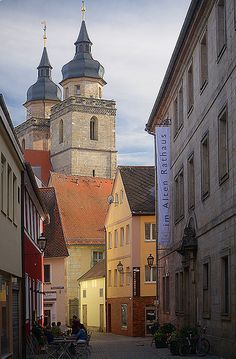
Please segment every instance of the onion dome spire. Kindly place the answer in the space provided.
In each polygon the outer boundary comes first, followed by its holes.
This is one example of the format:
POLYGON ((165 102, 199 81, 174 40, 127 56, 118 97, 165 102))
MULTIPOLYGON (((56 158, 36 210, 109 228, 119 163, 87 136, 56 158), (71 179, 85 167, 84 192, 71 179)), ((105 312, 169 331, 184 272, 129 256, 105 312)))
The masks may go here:
POLYGON ((98 61, 94 60, 92 56, 91 49, 92 43, 88 35, 86 24, 84 18, 85 7, 84 6, 84 0, 82 3, 82 21, 80 30, 79 35, 75 43, 74 43, 76 48, 75 55, 73 59, 68 63, 64 65, 62 69, 63 79, 64 80, 71 78, 89 77, 101 79, 105 82, 103 79, 104 73, 104 69, 102 65, 98 61))
POLYGON ((27 92, 27 101, 40 100, 57 100, 55 101, 61 100, 61 91, 59 87, 52 81, 51 77, 51 73, 52 67, 50 63, 46 47, 46 22, 43 22, 44 26, 44 46, 42 55, 40 63, 38 67, 37 66, 38 72, 38 77, 37 82, 30 87, 27 92))

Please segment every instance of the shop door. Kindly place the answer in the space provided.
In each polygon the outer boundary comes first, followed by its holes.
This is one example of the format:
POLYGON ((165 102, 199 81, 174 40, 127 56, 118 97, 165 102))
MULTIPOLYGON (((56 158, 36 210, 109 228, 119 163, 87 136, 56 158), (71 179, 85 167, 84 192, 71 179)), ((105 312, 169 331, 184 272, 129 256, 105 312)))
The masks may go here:
POLYGON ((145 335, 151 335, 151 330, 152 326, 156 320, 156 308, 154 307, 146 307, 145 310, 145 335))
POLYGON ((44 326, 51 325, 52 320, 51 319, 51 310, 47 309, 48 310, 44 310, 44 326))
POLYGON ((102 333, 104 330, 104 305, 102 304, 100 304, 100 327, 99 329, 102 333))
POLYGON ((112 328, 111 327, 111 304, 108 304, 107 315, 107 332, 111 332, 112 328))

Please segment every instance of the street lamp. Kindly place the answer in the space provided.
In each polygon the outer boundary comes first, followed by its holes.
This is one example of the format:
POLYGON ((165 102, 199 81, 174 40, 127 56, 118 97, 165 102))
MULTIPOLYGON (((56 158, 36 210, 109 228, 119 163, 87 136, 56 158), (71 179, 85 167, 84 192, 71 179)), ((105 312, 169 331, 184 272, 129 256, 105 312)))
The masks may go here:
POLYGON ((119 263, 117 265, 117 269, 119 273, 122 273, 123 271, 123 265, 120 260, 119 263))
POLYGON ((147 258, 148 266, 151 268, 153 266, 154 260, 154 258, 151 253, 147 258))
POLYGON ((40 237, 38 239, 38 243, 39 249, 42 251, 40 252, 44 252, 44 251, 46 247, 46 239, 44 235, 44 233, 41 233, 40 237))

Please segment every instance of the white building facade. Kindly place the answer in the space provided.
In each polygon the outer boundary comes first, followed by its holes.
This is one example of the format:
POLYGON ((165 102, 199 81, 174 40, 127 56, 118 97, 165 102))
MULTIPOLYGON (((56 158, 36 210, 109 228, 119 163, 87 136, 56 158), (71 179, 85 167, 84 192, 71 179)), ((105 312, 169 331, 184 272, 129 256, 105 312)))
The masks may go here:
POLYGON ((212 351, 229 358, 236 357, 236 347, 235 343, 236 325, 235 239, 236 159, 235 149, 236 139, 236 128, 235 124, 236 108, 235 94, 236 84, 236 17, 236 2, 232 0, 205 1, 193 0, 191 4, 173 54, 162 85, 148 122, 146 129, 154 135, 155 126, 161 125, 167 119, 171 119, 171 191, 172 237, 166 253, 161 252, 160 267, 160 321, 174 321, 178 326, 199 324, 207 326, 207 335, 210 342, 212 351))

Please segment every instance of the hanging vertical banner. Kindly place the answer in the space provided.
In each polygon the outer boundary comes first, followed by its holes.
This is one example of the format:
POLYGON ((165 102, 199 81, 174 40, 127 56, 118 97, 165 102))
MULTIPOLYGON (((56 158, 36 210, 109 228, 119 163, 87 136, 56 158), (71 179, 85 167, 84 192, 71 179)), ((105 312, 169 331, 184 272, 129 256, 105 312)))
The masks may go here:
POLYGON ((158 232, 158 243, 163 246, 167 246, 169 244, 171 235, 170 224, 170 126, 156 126, 155 133, 156 159, 156 163, 157 193, 157 206, 158 210, 157 214, 158 232))

